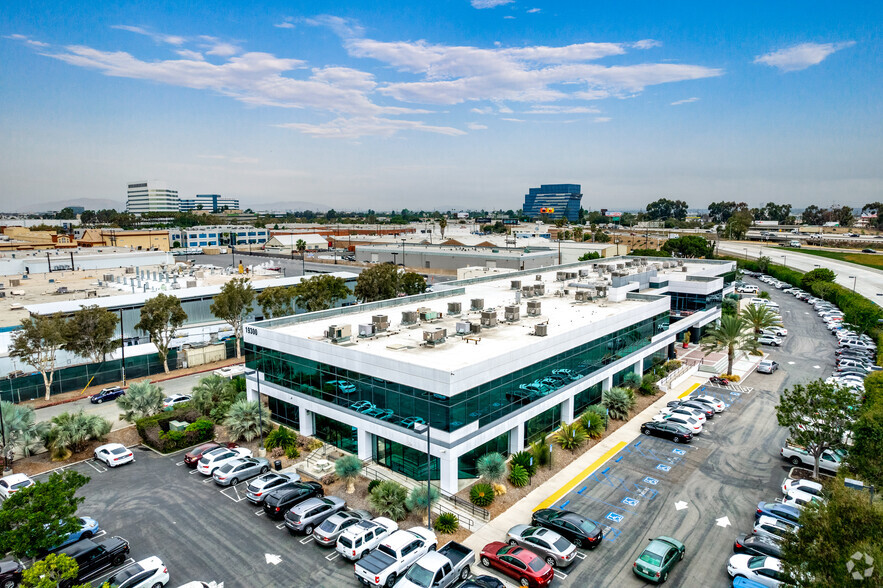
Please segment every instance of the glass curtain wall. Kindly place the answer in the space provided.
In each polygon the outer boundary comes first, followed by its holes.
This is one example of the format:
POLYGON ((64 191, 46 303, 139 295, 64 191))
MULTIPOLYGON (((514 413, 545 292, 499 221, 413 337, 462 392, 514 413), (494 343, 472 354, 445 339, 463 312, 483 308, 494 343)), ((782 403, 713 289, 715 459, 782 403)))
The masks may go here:
POLYGON ((561 421, 561 406, 557 405, 530 419, 525 422, 525 440, 526 444, 532 443, 558 427, 561 421))
POLYGON ((509 451, 509 431, 492 440, 464 454, 458 458, 458 478, 474 478, 478 477, 477 464, 478 459, 486 454, 495 452, 504 455, 508 455, 509 451))
POLYGON ((320 439, 343 450, 354 454, 358 454, 357 439, 357 432, 356 428, 319 414, 315 414, 315 436, 320 439))
POLYGON ((574 405, 574 416, 577 417, 583 413, 588 406, 600 403, 602 396, 602 383, 599 382, 594 385, 576 394, 573 401, 574 405))
POLYGON ((288 425, 296 430, 300 431, 299 412, 299 408, 295 405, 283 401, 268 395, 268 403, 273 419, 281 423, 288 425))
MULTIPOLYGON (((379 436, 375 436, 373 457, 374 461, 408 477, 415 480, 426 480, 427 464, 426 453, 389 440, 379 436)), ((440 466, 438 457, 431 457, 430 461, 431 479, 436 480, 440 479, 440 466)))

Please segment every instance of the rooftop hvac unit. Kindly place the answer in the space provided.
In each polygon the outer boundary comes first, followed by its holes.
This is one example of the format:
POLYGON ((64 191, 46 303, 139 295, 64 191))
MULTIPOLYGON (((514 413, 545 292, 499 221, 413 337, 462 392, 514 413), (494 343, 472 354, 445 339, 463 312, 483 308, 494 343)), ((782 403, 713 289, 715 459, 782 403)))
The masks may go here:
POLYGON ((351 325, 330 325, 326 333, 326 337, 334 343, 349 341, 351 337, 351 325))
POLYGON ((438 320, 440 317, 440 313, 432 310, 425 308, 419 310, 419 317, 422 322, 428 322, 438 320))
POLYGON ((387 330, 389 326, 389 322, 388 315, 372 315, 372 324, 374 327, 375 332, 382 332, 387 330))
POLYGON ((580 269, 578 272, 580 277, 588 277, 589 273, 589 270, 587 269, 580 269))
POLYGON ((592 300, 592 298, 589 291, 581 289, 575 292, 575 301, 580 302, 587 302, 592 300))
POLYGON ((485 328, 494 328, 497 324, 497 314, 495 310, 481 311, 481 326, 485 328))
POLYGON ((678 266, 684 266, 684 260, 680 259, 676 262, 678 266))
POLYGON ((562 271, 558 271, 557 273, 556 271, 556 281, 565 281, 567 278, 567 272, 562 271))
POLYGON ((108 282, 114 282, 114 274, 104 274, 103 277, 103 281, 108 282))
POLYGON ((540 282, 543 281, 543 277, 542 274, 538 274, 536 275, 535 276, 535 280, 540 282))
POLYGON ((685 272, 687 272, 689 267, 683 266, 681 268, 680 266, 680 271, 685 272))
POLYGON ((545 294, 545 288, 544 284, 535 284, 533 288, 534 288, 534 293, 536 296, 540 296, 545 294))
POLYGON ((520 320, 520 306, 506 306, 504 309, 504 314, 506 322, 516 322, 520 320))
POLYGON ((534 287, 530 285, 527 285, 522 287, 522 293, 524 297, 530 297, 534 296, 534 287))
POLYGON ((541 312, 541 301, 528 301, 527 306, 527 316, 540 316, 541 312))
POLYGON ((125 273, 128 274, 134 274, 135 272, 135 268, 132 266, 130 266, 125 268, 125 273))
POLYGON ((401 325, 411 325, 416 323, 418 316, 416 311, 403 311, 402 316, 401 325))
POLYGON ((510 289, 515 290, 517 290, 521 288, 521 281, 519 280, 512 280, 511 283, 510 289))
POLYGON ((372 324, 358 324, 358 337, 372 337, 375 333, 375 326, 372 322, 372 324))
POLYGON ((471 299, 471 310, 476 311, 483 310, 484 306, 484 299, 471 299))
POLYGON ((469 321, 457 321, 456 324, 456 333, 459 335, 470 334, 472 325, 469 321))
POLYGON ((448 315, 461 315, 461 302, 448 302, 448 315))
POLYGON ((446 338, 447 331, 443 328, 434 328, 432 329, 427 329, 423 331, 423 339, 427 344, 432 345, 437 345, 444 342, 446 338))
POLYGON ((197 286, 197 280, 193 279, 188 279, 186 282, 186 288, 196 288, 197 286))
POLYGON ((577 272, 567 272, 567 278, 570 279, 576 279, 578 276, 577 272))
POLYGON ((534 335, 538 336, 543 337, 547 336, 548 332, 548 325, 545 323, 535 325, 534 335))
POLYGON ((14 279, 10 278, 9 283, 10 281, 10 287, 16 287, 20 286, 20 279, 14 279))
POLYGON ((482 325, 478 323, 474 323, 470 322, 471 334, 477 334, 481 332, 482 326, 482 325))
POLYGON ((606 285, 602 286, 598 285, 600 286, 596 286, 596 293, 598 297, 602 297, 602 298, 607 296, 607 289, 606 285))

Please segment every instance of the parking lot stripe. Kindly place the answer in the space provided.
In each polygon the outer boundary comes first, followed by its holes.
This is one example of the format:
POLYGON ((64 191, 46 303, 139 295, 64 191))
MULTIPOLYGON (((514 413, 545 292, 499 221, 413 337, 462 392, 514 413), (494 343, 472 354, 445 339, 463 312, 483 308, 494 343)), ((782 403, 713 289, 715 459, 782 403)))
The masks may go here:
POLYGON ((329 561, 333 561, 339 557, 340 555, 339 553, 335 551, 325 556, 325 559, 329 561))
POLYGON ((312 535, 308 535, 300 540, 300 543, 304 545, 308 543, 314 539, 312 535))
POLYGON ((625 441, 621 441, 614 446, 588 467, 581 472, 574 478, 565 484, 536 507, 534 511, 549 507, 555 503, 562 497, 572 490, 587 477, 621 450, 628 445, 625 441))
POLYGON ((696 390, 700 385, 701 384, 698 383, 694 384, 689 388, 685 392, 678 396, 678 399, 684 398, 696 390))
POLYGON ((107 469, 103 467, 99 466, 94 463, 94 460, 87 460, 85 463, 91 467, 99 473, 102 473, 107 471, 107 469))
POLYGON ((109 579, 113 575, 133 565, 135 562, 134 558, 129 557, 119 566, 113 569, 113 570, 102 575, 91 579, 90 582, 97 582, 100 586, 102 582, 99 580, 105 579, 109 579))
POLYGON ((285 528, 285 522, 278 524, 277 523, 276 528, 281 530, 281 529, 285 528))

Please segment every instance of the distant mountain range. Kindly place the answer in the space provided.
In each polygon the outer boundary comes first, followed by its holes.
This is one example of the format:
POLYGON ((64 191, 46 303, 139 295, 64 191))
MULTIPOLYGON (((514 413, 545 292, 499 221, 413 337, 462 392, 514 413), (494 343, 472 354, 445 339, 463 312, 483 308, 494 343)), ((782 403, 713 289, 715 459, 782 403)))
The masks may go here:
POLYGON ((32 204, 24 203, 16 206, 16 208, 6 212, 34 213, 48 211, 58 211, 66 207, 81 206, 88 210, 113 209, 120 211, 125 210, 125 203, 109 199, 93 198, 74 198, 76 199, 42 202, 32 204))
POLYGON ((265 203, 260 203, 249 205, 244 201, 239 204, 244 208, 250 208, 254 210, 284 211, 301 211, 310 210, 316 212, 323 212, 329 210, 328 206, 312 202, 300 201, 281 201, 265 203))

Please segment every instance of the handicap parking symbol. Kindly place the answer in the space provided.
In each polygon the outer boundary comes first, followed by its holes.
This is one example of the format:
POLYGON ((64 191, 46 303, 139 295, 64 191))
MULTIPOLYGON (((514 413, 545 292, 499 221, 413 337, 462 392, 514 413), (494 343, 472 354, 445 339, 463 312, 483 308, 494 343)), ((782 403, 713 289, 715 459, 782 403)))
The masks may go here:
POLYGON ((638 505, 639 501, 633 498, 629 497, 626 497, 621 500, 621 503, 630 506, 634 507, 638 505))
POLYGON ((732 396, 738 397, 741 396, 741 393, 733 391, 732 391, 728 393, 732 396))
POLYGON ((674 449, 673 448, 672 453, 682 456, 685 455, 686 451, 682 449, 674 449))
POLYGON ((655 469, 665 472, 669 472, 672 466, 663 464, 658 464, 655 469))
POLYGON ((611 512, 607 514, 605 518, 614 522, 618 523, 622 521, 623 517, 624 516, 613 512, 611 512))
POLYGON ((645 483, 653 485, 657 485, 659 481, 657 479, 650 477, 645 477, 643 480, 645 483))

